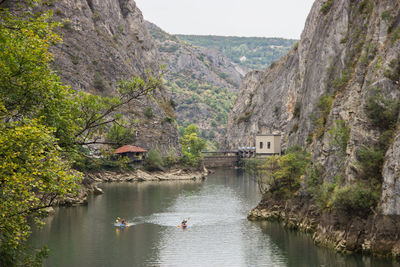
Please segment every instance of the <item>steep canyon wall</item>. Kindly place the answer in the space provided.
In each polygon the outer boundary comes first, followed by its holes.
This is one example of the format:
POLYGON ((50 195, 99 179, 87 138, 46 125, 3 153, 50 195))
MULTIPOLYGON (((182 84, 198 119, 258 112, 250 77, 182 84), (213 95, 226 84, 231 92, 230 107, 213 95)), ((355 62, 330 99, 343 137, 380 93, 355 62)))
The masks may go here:
MULTIPOLYGON (((312 7, 299 43, 295 45, 287 55, 263 72, 252 72, 246 75, 237 100, 229 119, 225 147, 232 149, 242 146, 253 146, 255 133, 280 131, 283 136, 283 147, 287 148, 294 145, 301 145, 311 153, 313 164, 322 167, 321 180, 326 183, 337 183, 341 186, 362 183, 369 179, 377 179, 381 185, 379 204, 367 221, 361 226, 357 224, 357 230, 368 234, 356 238, 356 246, 347 250, 367 249, 373 247, 373 253, 397 255, 398 239, 396 231, 400 213, 400 191, 399 170, 400 132, 398 128, 398 116, 400 90, 400 2, 395 0, 374 1, 370 0, 340 0, 334 1, 317 0, 312 7), (382 163, 375 168, 376 175, 370 178, 361 165, 361 151, 383 151, 382 163)), ((334 227, 336 219, 326 219, 328 211, 323 211, 317 229, 316 240, 333 233, 329 239, 331 243, 346 241, 350 242, 350 228, 355 224, 338 224, 334 227)))

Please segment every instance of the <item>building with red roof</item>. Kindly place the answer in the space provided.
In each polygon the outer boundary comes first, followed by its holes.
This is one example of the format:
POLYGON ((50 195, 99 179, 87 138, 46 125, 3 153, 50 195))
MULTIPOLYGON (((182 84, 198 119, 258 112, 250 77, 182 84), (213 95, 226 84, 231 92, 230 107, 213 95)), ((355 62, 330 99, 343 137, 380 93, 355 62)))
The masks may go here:
POLYGON ((119 148, 114 151, 114 154, 127 157, 133 160, 141 160, 145 159, 147 151, 147 150, 137 146, 131 145, 126 145, 124 146, 119 148))

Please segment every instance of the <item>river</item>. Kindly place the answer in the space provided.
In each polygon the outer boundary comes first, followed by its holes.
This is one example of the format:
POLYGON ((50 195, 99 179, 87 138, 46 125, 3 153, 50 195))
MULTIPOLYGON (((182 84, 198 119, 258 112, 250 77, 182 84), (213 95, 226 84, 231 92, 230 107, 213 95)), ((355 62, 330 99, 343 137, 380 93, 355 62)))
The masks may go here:
POLYGON ((400 267, 399 263, 362 256, 344 256, 327 249, 314 246, 309 235, 286 230, 277 223, 263 222, 251 222, 246 219, 247 212, 258 204, 260 196, 255 180, 237 170, 218 170, 204 181, 174 181, 102 184, 105 194, 90 197, 88 205, 69 208, 57 208, 55 215, 46 218, 46 225, 40 230, 34 230, 30 243, 37 247, 47 245, 50 249, 50 256, 45 262, 45 266, 69 267, 74 266, 96 267, 103 266, 269 266, 344 266, 348 267, 371 266, 393 266, 400 267), (114 226, 115 217, 124 218, 134 226, 123 229, 114 226), (190 218, 186 230, 178 227, 183 218, 190 218))

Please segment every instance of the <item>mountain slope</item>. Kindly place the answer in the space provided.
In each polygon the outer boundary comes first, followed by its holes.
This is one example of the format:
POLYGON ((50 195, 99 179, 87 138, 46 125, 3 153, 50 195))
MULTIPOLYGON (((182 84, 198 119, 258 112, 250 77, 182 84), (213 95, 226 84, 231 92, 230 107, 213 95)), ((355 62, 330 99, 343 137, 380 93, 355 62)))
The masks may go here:
MULTIPOLYGON (((400 2, 393 0, 384 1, 316 0, 309 15, 299 43, 292 48, 289 54, 263 72, 250 72, 245 78, 228 122, 226 149, 244 145, 254 145, 253 135, 262 132, 281 131, 285 148, 295 145, 304 146, 311 154, 313 166, 320 166, 319 186, 335 204, 340 196, 350 197, 343 204, 351 207, 355 192, 362 189, 370 195, 362 202, 373 201, 367 217, 348 216, 333 212, 328 202, 318 217, 312 208, 305 218, 296 217, 307 197, 291 203, 292 209, 281 211, 300 227, 311 223, 315 232, 314 238, 316 242, 330 245, 341 251, 364 250, 375 254, 398 255, 398 239, 395 226, 400 222, 399 166, 400 134, 398 130, 400 61, 400 2), (356 190, 345 191, 352 188, 356 190)), ((303 183, 297 197, 307 196, 307 185, 303 183)), ((259 208, 272 208, 266 202, 259 208)))
MULTIPOLYGON (((63 43, 57 45, 53 50, 54 58, 54 67, 59 73, 64 83, 68 84, 75 90, 80 90, 102 95, 114 95, 119 80, 129 79, 135 75, 143 77, 147 75, 157 76, 160 71, 159 55, 153 40, 147 29, 141 12, 133 0, 106 1, 80 0, 76 1, 68 0, 59 0, 47 4, 53 11, 56 19, 65 21, 61 30, 63 35, 63 43)), ((170 104, 170 95, 161 87, 153 96, 153 101, 149 98, 144 98, 131 104, 124 112, 124 117, 136 132, 135 144, 148 148, 158 148, 165 153, 170 149, 176 149, 178 145, 178 136, 176 126, 173 122, 174 112, 170 104), (150 118, 145 116, 144 112, 147 107, 151 107, 154 115, 150 118)))
POLYGON ((176 107, 177 120, 181 128, 191 123, 197 124, 203 137, 211 141, 220 140, 224 133, 228 114, 236 97, 238 85, 239 85, 243 76, 244 72, 241 68, 227 59, 214 49, 189 46, 174 36, 168 34, 152 23, 148 23, 147 25, 152 35, 156 41, 162 64, 166 66, 164 78, 166 87, 171 90, 176 107))

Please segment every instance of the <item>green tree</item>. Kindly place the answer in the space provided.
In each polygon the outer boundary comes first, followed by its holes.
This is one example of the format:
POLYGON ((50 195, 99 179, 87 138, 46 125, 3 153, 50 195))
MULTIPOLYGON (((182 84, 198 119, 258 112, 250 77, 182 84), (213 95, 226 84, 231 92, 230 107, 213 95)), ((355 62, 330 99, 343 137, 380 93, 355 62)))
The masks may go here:
POLYGON ((195 133, 197 135, 199 134, 199 130, 197 126, 198 125, 192 124, 191 124, 187 126, 184 131, 184 135, 189 135, 195 133))
POLYGON ((198 138, 199 131, 197 126, 193 124, 190 124, 185 130, 184 135, 181 139, 180 141, 182 145, 182 152, 187 152, 197 157, 197 156, 201 156, 201 151, 205 148, 205 144, 206 144, 205 140, 199 137, 198 138))
POLYGON ((5 122, 20 121, 25 118, 37 118, 39 122, 55 129, 55 135, 60 139, 60 143, 71 143, 70 138, 77 127, 71 119, 72 91, 60 83, 60 78, 49 68, 53 56, 47 49, 54 43, 61 40, 54 30, 59 24, 49 22, 51 15, 50 11, 39 16, 34 16, 28 12, 16 16, 6 10, 0 10, 0 98, 5 108, 0 112, 5 122))
POLYGON ((60 41, 59 36, 53 31, 58 24, 49 22, 52 13, 32 14, 27 11, 22 11, 17 15, 0 7, 0 155, 1 159, 0 168, 0 266, 27 266, 40 265, 41 258, 46 254, 44 250, 34 256, 29 252, 26 242, 30 229, 27 218, 33 218, 38 222, 43 208, 50 206, 58 199, 66 195, 76 193, 81 178, 80 174, 72 170, 70 165, 60 153, 60 144, 69 143, 74 138, 73 133, 77 129, 72 118, 73 97, 70 89, 61 85, 59 79, 51 69, 50 64, 52 56, 48 49, 53 43, 60 41))
POLYGON ((40 260, 46 253, 45 249, 35 256, 31 255, 25 241, 29 235, 28 217, 40 222, 40 214, 43 210, 68 194, 74 195, 79 187, 81 175, 70 167, 76 154, 83 153, 82 145, 101 143, 100 138, 109 124, 122 121, 119 112, 124 105, 138 98, 149 94, 160 85, 160 80, 149 75, 145 78, 135 77, 128 81, 123 81, 118 84, 118 96, 113 98, 96 96, 85 93, 76 93, 69 88, 61 84, 60 79, 51 69, 50 64, 53 58, 48 48, 61 39, 54 29, 61 24, 51 22, 51 12, 41 13, 34 13, 28 10, 38 10, 26 4, 40 5, 40 1, 20 1, 21 5, 17 12, 1 8, 5 1, 0 1, 0 154, 0 168, 0 266, 27 266, 40 265, 40 260))
POLYGON ((150 171, 154 171, 163 170, 163 165, 164 165, 162 157, 160 151, 156 149, 152 149, 148 152, 145 163, 145 168, 150 171))
POLYGON ((307 166, 310 164, 310 155, 305 150, 300 147, 292 147, 287 150, 285 155, 281 156, 269 156, 266 162, 261 161, 256 164, 263 164, 260 166, 256 166, 256 170, 261 171, 261 174, 258 180, 260 189, 263 193, 268 192, 285 197, 289 196, 296 192, 300 189, 300 177, 305 174, 307 166))
POLYGON ((14 123, 6 126, 3 124, 0 129, 0 156, 2 160, 0 167, 0 249, 0 266, 7 266, 18 265, 29 260, 19 258, 19 251, 25 249, 25 242, 29 234, 30 228, 27 221, 29 217, 38 218, 43 208, 53 205, 55 200, 68 194, 74 194, 77 190, 81 175, 71 169, 69 163, 64 161, 60 155, 56 139, 52 131, 35 120, 27 120, 20 123, 14 123))
POLYGON ((184 136, 180 140, 182 147, 182 163, 197 167, 201 164, 202 160, 202 156, 201 151, 206 147, 206 141, 198 136, 199 132, 198 128, 195 124, 191 124, 186 128, 184 132, 184 136))
POLYGON ((116 148, 125 145, 130 144, 134 142, 135 138, 134 130, 120 125, 119 124, 115 124, 113 125, 112 125, 107 133, 106 137, 106 141, 110 143, 112 146, 116 148))

